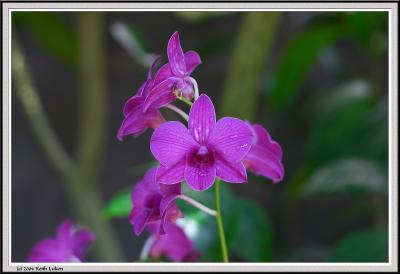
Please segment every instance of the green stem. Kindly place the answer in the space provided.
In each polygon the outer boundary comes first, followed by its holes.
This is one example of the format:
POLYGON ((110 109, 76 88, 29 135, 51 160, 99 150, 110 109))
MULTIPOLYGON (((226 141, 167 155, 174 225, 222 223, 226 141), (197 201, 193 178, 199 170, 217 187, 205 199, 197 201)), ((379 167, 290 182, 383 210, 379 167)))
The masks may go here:
POLYGON ((229 262, 228 255, 226 240, 223 225, 221 210, 220 203, 220 199, 219 190, 220 180, 216 178, 215 187, 215 191, 216 207, 217 215, 216 213, 216 218, 218 229, 218 230, 220 237, 220 241, 222 252, 223 261, 225 262, 229 262))
POLYGON ((179 96, 176 98, 183 102, 189 105, 190 106, 194 105, 193 104, 193 103, 182 96, 179 96))

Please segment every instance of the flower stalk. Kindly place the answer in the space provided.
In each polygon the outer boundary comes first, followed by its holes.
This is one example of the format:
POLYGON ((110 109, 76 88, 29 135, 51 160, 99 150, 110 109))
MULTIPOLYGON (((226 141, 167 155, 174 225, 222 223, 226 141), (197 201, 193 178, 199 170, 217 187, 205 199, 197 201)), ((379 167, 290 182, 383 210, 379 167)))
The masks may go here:
POLYGON ((151 248, 155 240, 155 236, 153 235, 151 235, 145 242, 142 248, 139 259, 142 261, 144 261, 148 259, 151 248))
POLYGON ((179 115, 188 122, 189 118, 188 114, 187 114, 183 111, 177 107, 171 104, 167 104, 165 107, 175 112, 179 115))
POLYGON ((199 209, 207 214, 214 216, 218 215, 216 214, 218 213, 214 210, 207 207, 195 200, 185 195, 178 195, 177 198, 179 198, 185 201, 199 209))
POLYGON ((215 193, 216 207, 217 213, 216 218, 220 239, 220 243, 222 252, 223 262, 229 262, 227 247, 225 235, 223 225, 221 210, 220 203, 220 197, 219 192, 220 180, 216 178, 215 185, 215 193))
POLYGON ((180 95, 181 96, 177 96, 177 100, 178 99, 183 102, 190 106, 194 105, 193 104, 193 103, 184 97, 180 95))

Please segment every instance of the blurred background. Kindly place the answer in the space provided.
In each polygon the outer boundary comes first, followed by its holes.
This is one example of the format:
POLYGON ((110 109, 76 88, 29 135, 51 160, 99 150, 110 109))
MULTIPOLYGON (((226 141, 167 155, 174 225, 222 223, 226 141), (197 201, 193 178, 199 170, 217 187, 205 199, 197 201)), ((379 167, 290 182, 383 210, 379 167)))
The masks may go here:
MULTIPOLYGON (((127 218, 130 208, 130 190, 154 161, 149 148, 150 129, 138 138, 127 137, 124 142, 117 141, 116 134, 123 118, 122 109, 125 102, 144 82, 149 64, 155 54, 161 54, 165 64, 167 42, 173 32, 179 30, 183 51, 196 50, 204 61, 193 73, 201 92, 205 92, 213 99, 218 116, 236 116, 263 125, 283 148, 283 162, 286 172, 283 182, 273 185, 269 180, 249 174, 249 184, 222 185, 222 208, 231 262, 384 262, 388 260, 388 14, 382 12, 102 12, 13 12, 12 156, 12 262, 23 262, 36 242, 55 233, 58 226, 66 217, 93 230, 98 238, 88 254, 88 261, 136 261, 147 235, 135 236, 127 218)), ((181 223, 202 254, 201 261, 221 261, 215 221, 183 203, 178 202, 187 217, 181 223)), ((200 194, 185 189, 189 195, 214 208, 212 190, 200 194)), ((167 109, 162 113, 169 119, 181 119, 167 109)))

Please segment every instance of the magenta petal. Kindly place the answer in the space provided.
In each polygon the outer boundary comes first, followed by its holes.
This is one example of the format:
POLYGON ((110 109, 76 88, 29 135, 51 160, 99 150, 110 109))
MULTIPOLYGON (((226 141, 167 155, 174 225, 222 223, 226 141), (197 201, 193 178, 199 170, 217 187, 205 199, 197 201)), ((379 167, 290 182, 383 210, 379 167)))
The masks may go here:
POLYGON ((190 134, 186 127, 180 122, 173 121, 164 123, 157 128, 154 132, 151 138, 150 143, 150 149, 153 154, 158 161, 164 166, 169 167, 180 161, 185 159, 186 154, 192 147, 197 145, 190 134))
POLYGON ((154 109, 159 108, 171 102, 176 98, 173 92, 173 88, 175 83, 179 80, 179 79, 180 78, 170 77, 161 82, 156 84, 146 93, 146 97, 144 101, 143 110, 147 111, 150 107, 154 109))
POLYGON ((134 226, 134 231, 135 235, 139 236, 144 229, 151 215, 151 211, 149 210, 145 210, 141 212, 135 217, 136 218, 131 219, 131 222, 134 226))
POLYGON ((125 103, 123 111, 125 117, 126 117, 133 111, 135 111, 140 108, 141 110, 144 98, 140 95, 135 95, 128 99, 129 100, 125 103))
POLYGON ((252 128, 255 132, 257 137, 257 144, 258 144, 263 147, 268 148, 276 157, 280 162, 282 159, 282 150, 280 146, 277 142, 273 140, 268 132, 263 126, 256 124, 254 124, 252 128))
POLYGON ((199 55, 196 51, 190 50, 185 53, 185 61, 186 65, 187 75, 189 75, 193 72, 196 67, 202 63, 201 59, 199 55))
POLYGON ((160 165, 158 169, 157 170, 156 180, 161 184, 176 184, 182 182, 184 179, 185 161, 183 158, 182 160, 175 164, 169 167, 167 167, 160 165))
POLYGON ((161 199, 160 206, 160 214, 163 215, 167 209, 175 199, 176 199, 177 195, 167 195, 161 199))
POLYGON ((159 257, 164 255, 171 260, 175 262, 181 262, 186 260, 187 258, 196 259, 189 256, 195 253, 194 246, 193 242, 188 238, 182 229, 178 226, 170 222, 165 224, 166 234, 156 237, 151 247, 150 254, 153 257, 159 257))
POLYGON ((167 48, 167 53, 172 72, 177 76, 182 77, 186 74, 186 67, 185 60, 182 48, 181 48, 179 36, 178 32, 176 31, 170 38, 167 48))
POLYGON ((67 242, 71 239, 73 232, 73 225, 71 221, 70 220, 66 220, 58 227, 57 234, 57 239, 61 241, 67 242))
POLYGON ((216 166, 213 164, 190 164, 188 160, 185 170, 184 177, 188 185, 193 189, 197 191, 202 191, 206 190, 212 186, 215 180, 216 174, 216 166))
POLYGON ((41 241, 34 246, 28 257, 28 262, 68 262, 69 260, 70 253, 62 247, 58 241, 54 239, 48 238, 41 241))
POLYGON ((73 239, 74 253, 81 261, 85 260, 84 256, 86 251, 94 240, 95 238, 94 234, 88 230, 86 229, 80 229, 74 234, 73 239))
POLYGON ((52 238, 47 238, 41 241, 34 246, 28 257, 29 262, 78 262, 83 261, 85 252, 94 239, 94 235, 89 230, 81 229, 76 230, 70 220, 65 220, 58 228, 56 237, 52 238))
POLYGON ((171 70, 171 67, 169 63, 166 63, 158 69, 158 70, 155 74, 153 82, 154 87, 155 86, 168 78, 173 77, 175 77, 171 70))
POLYGON ((181 184, 165 185, 167 184, 158 184, 160 191, 162 195, 162 196, 175 195, 180 195, 181 193, 181 184))
POLYGON ((269 151, 261 147, 254 146, 246 156, 243 161, 248 168, 255 173, 263 176, 270 179, 274 182, 278 182, 282 180, 284 175, 284 168, 281 162, 269 151))
POLYGON ((119 129, 117 134, 117 138, 121 141, 123 140, 124 136, 128 135, 132 135, 136 136, 144 132, 148 128, 156 128, 161 124, 165 122, 165 120, 161 114, 158 110, 151 110, 145 113, 138 107, 135 111, 131 111, 127 117, 123 121, 119 129))
POLYGON ((189 129, 191 134, 195 139, 195 140, 201 144, 205 144, 211 132, 213 131, 216 124, 216 116, 214 107, 212 102, 210 98, 206 95, 202 93, 194 103, 190 110, 189 117, 189 129))
POLYGON ((151 75, 152 77, 152 72, 154 68, 159 62, 161 59, 161 55, 160 57, 159 55, 155 57, 150 66, 147 74, 147 79, 146 79, 147 81, 151 79, 152 78, 151 75))
POLYGON ((216 160, 216 175, 222 180, 226 182, 233 183, 240 183, 247 182, 247 176, 246 169, 242 162, 240 161, 235 163, 226 161, 223 157, 217 155, 216 160))
POLYGON ((252 132, 250 128, 246 123, 239 119, 235 118, 228 117, 224 117, 217 122, 214 130, 210 135, 209 140, 209 144, 213 146, 220 156, 224 157, 228 162, 237 162, 243 159, 243 157, 247 154, 251 147, 253 136, 252 132))

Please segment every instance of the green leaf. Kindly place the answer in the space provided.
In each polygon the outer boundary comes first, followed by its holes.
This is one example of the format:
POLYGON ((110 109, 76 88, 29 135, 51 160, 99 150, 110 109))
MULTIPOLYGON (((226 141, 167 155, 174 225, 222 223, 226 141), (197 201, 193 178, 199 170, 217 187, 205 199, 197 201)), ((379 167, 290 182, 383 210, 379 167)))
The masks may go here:
POLYGON ((71 27, 69 26, 61 19, 59 14, 55 12, 14 12, 12 14, 14 22, 22 25, 30 30, 44 47, 51 53, 62 60, 70 64, 76 64, 78 59, 78 46, 77 39, 71 27))
POLYGON ((351 233, 347 235, 335 245, 328 259, 332 262, 388 262, 388 229, 371 229, 373 228, 351 233))
POLYGON ((275 110, 280 110, 293 101, 295 97, 297 89, 299 88, 304 78, 314 63, 321 50, 334 43, 337 39, 343 35, 343 31, 338 24, 320 24, 312 27, 306 30, 291 41, 282 56, 276 72, 275 78, 273 82, 272 87, 267 95, 268 100, 267 101, 268 106, 275 110))
POLYGON ((307 183, 303 191, 304 195, 316 194, 341 193, 354 193, 352 194, 364 193, 387 192, 388 184, 387 178, 382 170, 376 162, 360 158, 345 158, 347 159, 342 159, 318 169, 311 177, 307 183))
POLYGON ((111 218, 120 217, 126 218, 129 214, 132 208, 131 193, 131 191, 126 190, 124 191, 118 192, 107 204, 103 212, 105 217, 107 218, 111 218))
POLYGON ((354 80, 343 84, 332 91, 311 102, 309 108, 312 110, 310 114, 312 127, 309 140, 307 145, 310 156, 311 166, 317 166, 322 165, 340 157, 357 155, 362 157, 367 156, 363 151, 363 148, 359 148, 360 142, 364 137, 363 126, 373 105, 373 95, 371 87, 368 83, 363 80, 354 80), (355 154, 358 150, 361 154, 355 154))
MULTIPOLYGON (((218 262, 222 261, 220 241, 215 218, 216 217, 208 215, 191 205, 181 200, 177 200, 178 205, 184 214, 184 218, 177 220, 177 224, 181 226, 189 237, 195 242, 196 249, 202 253, 201 260, 207 262, 218 262)), ((228 185, 224 183, 220 185, 221 207, 226 239, 228 244, 228 250, 232 251, 232 243, 236 236, 238 217, 236 209, 237 203, 234 196, 230 190, 228 185)), ((203 192, 194 191, 188 188, 185 183, 182 185, 184 194, 196 200, 210 208, 215 209, 215 192, 213 188, 203 192)))
POLYGON ((255 202, 246 198, 237 198, 236 201, 237 205, 238 225, 236 236, 234 243, 234 249, 237 254, 247 261, 260 262, 272 261, 272 241, 273 237, 271 226, 262 207, 255 202))
POLYGON ((380 54, 388 51, 388 12, 355 12, 353 13, 346 13, 340 14, 343 18, 344 23, 344 27, 348 29, 352 37, 359 42, 360 46, 366 49, 369 53, 374 54, 380 54))

